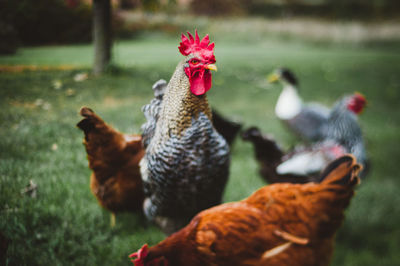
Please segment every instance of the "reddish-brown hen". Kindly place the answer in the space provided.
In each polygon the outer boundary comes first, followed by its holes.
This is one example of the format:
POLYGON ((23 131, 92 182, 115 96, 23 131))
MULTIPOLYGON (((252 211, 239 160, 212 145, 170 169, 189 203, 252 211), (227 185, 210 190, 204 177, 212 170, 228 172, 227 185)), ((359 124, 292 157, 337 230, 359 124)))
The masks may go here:
POLYGON ((335 234, 342 222, 345 209, 348 205, 354 193, 354 187, 360 181, 356 175, 360 169, 353 155, 346 155, 332 162, 321 175, 321 183, 295 184, 275 184, 263 187, 246 199, 239 202, 229 203, 208 209, 200 213, 184 228, 153 247, 149 248, 145 245, 136 253, 132 254, 136 266, 147 265, 189 265, 194 266, 199 265, 280 265, 328 265, 332 254, 335 234))
POLYGON ((86 148, 89 165, 92 171, 90 182, 90 186, 100 205, 114 214, 118 212, 127 211, 142 211, 142 207, 144 196, 139 166, 139 163, 144 154, 144 149, 142 145, 142 139, 140 135, 126 135, 119 132, 109 126, 89 108, 85 107, 80 109, 80 113, 84 118, 76 125, 84 131, 85 137, 83 142, 86 148))

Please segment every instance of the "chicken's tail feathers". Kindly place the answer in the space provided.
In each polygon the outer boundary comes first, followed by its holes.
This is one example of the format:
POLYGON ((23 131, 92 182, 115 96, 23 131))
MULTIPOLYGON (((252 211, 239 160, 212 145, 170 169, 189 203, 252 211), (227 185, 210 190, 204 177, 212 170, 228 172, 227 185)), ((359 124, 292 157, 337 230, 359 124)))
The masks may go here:
POLYGON ((253 145, 255 150, 256 156, 257 159, 267 163, 267 164, 272 166, 276 164, 281 162, 283 157, 284 153, 279 145, 273 137, 266 135, 262 134, 259 128, 255 126, 245 129, 241 134, 242 140, 246 141, 250 141, 253 145))
POLYGON ((264 150, 267 146, 269 150, 279 151, 279 153, 283 153, 282 152, 276 140, 271 136, 263 134, 259 128, 255 126, 252 126, 242 131, 241 136, 241 137, 244 141, 248 141, 252 142, 256 144, 260 144, 256 141, 261 141, 264 147, 263 146, 264 150))
POLYGON ((222 116, 219 112, 214 109, 212 109, 212 122, 215 128, 219 134, 223 136, 230 146, 233 143, 236 137, 239 133, 241 130, 243 126, 241 123, 234 121, 222 116))
POLYGON ((161 79, 159 80, 153 84, 152 88, 154 92, 154 96, 157 98, 162 99, 163 97, 168 84, 164 79, 161 79))
POLYGON ((80 115, 84 117, 77 125, 77 127, 81 129, 85 134, 86 135, 96 127, 96 124, 100 123, 103 124, 104 122, 99 116, 95 114, 95 112, 91 109, 87 107, 82 107, 80 110, 80 115))
POLYGON ((320 177, 320 183, 331 184, 347 185, 352 186, 356 185, 360 183, 360 180, 357 174, 361 171, 362 167, 361 165, 357 163, 356 158, 351 154, 347 154, 340 157, 332 162, 321 172, 320 177))
POLYGON ((257 137, 261 137, 261 132, 259 128, 255 126, 253 126, 244 130, 241 134, 241 138, 246 141, 250 141, 252 138, 257 137))
POLYGON ((91 108, 87 107, 82 107, 80 110, 80 114, 85 117, 91 116, 95 113, 94 112, 91 108))

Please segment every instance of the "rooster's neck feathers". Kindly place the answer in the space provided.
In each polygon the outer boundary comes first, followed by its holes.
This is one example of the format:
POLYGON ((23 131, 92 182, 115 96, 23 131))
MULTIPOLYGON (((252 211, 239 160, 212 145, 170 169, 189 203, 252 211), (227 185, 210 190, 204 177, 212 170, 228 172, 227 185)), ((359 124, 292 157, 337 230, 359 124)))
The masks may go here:
POLYGON ((178 64, 178 65, 166 89, 161 108, 160 118, 158 122, 164 124, 161 126, 156 127, 165 132, 161 132, 168 135, 174 134, 180 136, 185 130, 191 126, 192 122, 192 118, 197 118, 201 112, 207 115, 207 116, 211 121, 211 112, 206 95, 198 96, 194 95, 190 90, 190 85, 189 80, 184 71, 185 59, 178 64))

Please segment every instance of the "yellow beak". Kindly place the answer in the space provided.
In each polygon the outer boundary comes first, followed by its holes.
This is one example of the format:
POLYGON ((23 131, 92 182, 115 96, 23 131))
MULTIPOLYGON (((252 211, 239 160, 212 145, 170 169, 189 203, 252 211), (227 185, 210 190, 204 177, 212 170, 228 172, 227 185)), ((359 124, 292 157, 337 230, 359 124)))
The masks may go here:
POLYGON ((211 70, 217 71, 217 66, 214 64, 209 64, 204 68, 211 70))
POLYGON ((267 78, 268 82, 271 83, 277 82, 279 79, 279 75, 275 74, 277 73, 274 73, 270 74, 267 78))

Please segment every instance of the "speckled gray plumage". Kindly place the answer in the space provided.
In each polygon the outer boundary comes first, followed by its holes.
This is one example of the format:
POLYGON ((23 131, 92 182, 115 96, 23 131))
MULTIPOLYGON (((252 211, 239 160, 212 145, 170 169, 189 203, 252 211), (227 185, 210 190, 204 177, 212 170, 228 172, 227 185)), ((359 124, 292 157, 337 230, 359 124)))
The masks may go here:
POLYGON ((148 172, 145 182, 145 193, 150 196, 153 203, 152 206, 145 210, 147 216, 151 218, 158 215, 172 217, 182 218, 194 216, 199 211, 217 204, 221 201, 223 189, 227 180, 229 161, 229 150, 224 139, 215 131, 208 119, 204 114, 200 114, 198 119, 194 120, 191 127, 180 137, 174 135, 169 138, 156 147, 155 153, 146 154, 146 160, 148 172))
POLYGON ((150 220, 159 221, 164 218, 173 223, 172 230, 164 227, 163 223, 159 223, 164 232, 171 233, 181 227, 200 211, 220 203, 225 186, 228 178, 230 158, 228 145, 223 137, 217 133, 211 122, 211 113, 206 96, 195 96, 190 92, 188 79, 184 71, 185 61, 181 61, 178 65, 166 89, 161 101, 155 100, 143 108, 149 123, 143 128, 147 134, 146 153, 141 162, 141 170, 146 196, 144 208, 145 214, 150 220))
POLYGON ((324 126, 322 130, 323 139, 328 140, 332 140, 343 146, 347 152, 354 154, 358 162, 364 165, 366 164, 367 158, 364 142, 362 134, 362 131, 358 122, 358 118, 355 113, 347 109, 348 95, 337 102, 334 107, 333 107, 327 122, 324 126))
POLYGON ((308 105, 304 105, 301 110, 300 113, 293 118, 287 120, 283 120, 289 127, 293 131, 298 135, 306 140, 311 141, 318 141, 323 138, 321 130, 323 126, 327 123, 329 116, 329 109, 323 106, 315 104, 310 104, 308 105))
POLYGON ((150 141, 154 134, 157 121, 159 116, 162 100, 167 86, 167 82, 162 79, 153 84, 152 88, 154 92, 154 97, 149 104, 142 107, 142 111, 147 121, 141 126, 142 134, 142 141, 146 149, 150 141))

